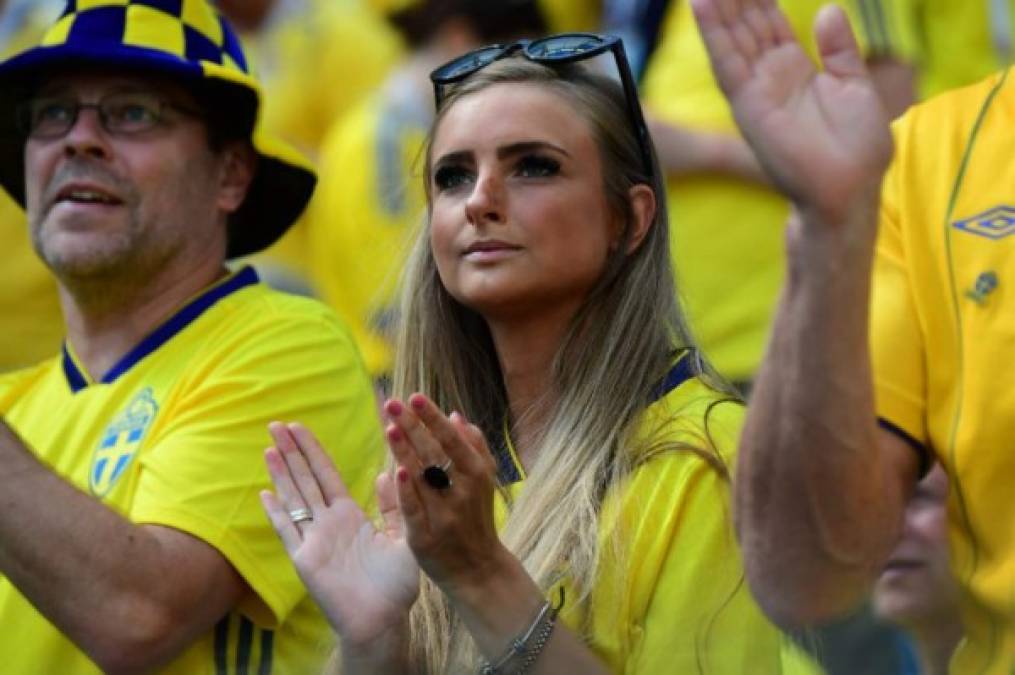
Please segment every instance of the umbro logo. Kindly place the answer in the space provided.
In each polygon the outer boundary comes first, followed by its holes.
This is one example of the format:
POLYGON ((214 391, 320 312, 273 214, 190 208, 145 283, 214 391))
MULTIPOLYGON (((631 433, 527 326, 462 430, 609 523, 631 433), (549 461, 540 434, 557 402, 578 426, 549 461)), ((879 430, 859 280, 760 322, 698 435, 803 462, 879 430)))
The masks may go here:
POLYGON ((1004 238, 1015 233, 1015 207, 1009 206, 997 206, 977 215, 953 223, 954 227, 980 236, 995 240, 1004 238))

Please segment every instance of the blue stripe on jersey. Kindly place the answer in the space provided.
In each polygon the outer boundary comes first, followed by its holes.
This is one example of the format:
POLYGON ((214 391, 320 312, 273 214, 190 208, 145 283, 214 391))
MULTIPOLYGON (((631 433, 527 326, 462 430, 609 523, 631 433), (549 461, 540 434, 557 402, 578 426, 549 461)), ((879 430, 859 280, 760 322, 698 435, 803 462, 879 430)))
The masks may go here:
POLYGON ((887 419, 878 417, 878 425, 903 440, 917 455, 919 468, 919 479, 925 477, 930 470, 933 462, 930 451, 925 445, 904 430, 887 419))
POLYGON ((251 651, 254 627, 251 621, 245 617, 241 616, 236 656, 236 675, 247 675, 251 657, 251 651))
POLYGON ((62 348, 62 364, 65 375, 72 392, 76 393, 88 386, 88 381, 80 371, 70 355, 65 344, 62 348))
POLYGON ((261 630, 261 660, 258 675, 268 675, 272 672, 273 660, 273 650, 274 632, 269 630, 261 630))
POLYGON ((227 663, 228 639, 230 619, 230 615, 226 614, 216 625, 214 631, 214 653, 215 669, 216 675, 227 675, 228 670, 227 663))
POLYGON ((695 377, 692 364, 693 359, 689 351, 681 355, 678 361, 670 370, 660 383, 652 390, 650 403, 655 403, 688 380, 695 377))
MULTIPOLYGON (((181 309, 154 331, 126 355, 102 378, 101 382, 108 384, 113 382, 120 376, 183 330, 219 301, 241 289, 259 282, 258 275, 252 267, 246 267, 222 283, 213 286, 181 309)), ((63 351, 63 367, 71 390, 75 393, 87 387, 87 378, 82 374, 74 363, 65 347, 63 351)))
MULTIPOLYGON (((693 365, 694 360, 691 351, 684 351, 662 380, 652 389, 649 405, 658 401, 685 382, 695 377, 693 365)), ((508 485, 521 481, 521 474, 506 446, 510 439, 503 439, 495 445, 492 453, 497 465, 497 477, 500 484, 508 485)))

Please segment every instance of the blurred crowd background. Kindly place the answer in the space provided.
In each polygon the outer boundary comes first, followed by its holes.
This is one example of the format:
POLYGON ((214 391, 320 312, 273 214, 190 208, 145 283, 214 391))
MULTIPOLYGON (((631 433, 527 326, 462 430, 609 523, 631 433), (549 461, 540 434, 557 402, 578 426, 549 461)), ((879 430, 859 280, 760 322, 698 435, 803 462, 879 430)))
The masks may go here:
MULTIPOLYGON (((267 92, 266 120, 272 129, 315 159, 321 176, 317 192, 301 222, 277 245, 253 261, 265 279, 279 288, 324 299, 349 323, 378 386, 383 388, 392 360, 390 336, 397 317, 396 292, 402 260, 424 208, 421 145, 433 115, 430 69, 476 46, 555 32, 592 31, 621 35, 640 83, 643 102, 668 182, 672 250, 680 292, 696 336, 719 370, 747 395, 766 342, 769 323, 784 271, 783 232, 789 206, 770 186, 737 132, 726 103, 715 85, 688 0, 220 0, 217 4, 241 32, 267 92)), ((803 657, 830 673, 936 673, 934 649, 950 649, 962 635, 954 614, 954 589, 947 577, 943 506, 947 485, 937 471, 914 499, 901 548, 876 590, 869 612, 799 638, 803 657)), ((917 101, 975 81, 1007 65, 1012 57, 1014 0, 840 0, 850 16, 887 107, 895 116, 917 101)), ((0 199, 0 372, 35 363, 58 353, 64 331, 55 284, 33 253, 23 213, 4 195, 0 199)), ((5 56, 29 46, 63 5, 62 0, 0 0, 0 52, 5 56)), ((781 0, 796 32, 812 46, 811 27, 823 0, 781 0)))

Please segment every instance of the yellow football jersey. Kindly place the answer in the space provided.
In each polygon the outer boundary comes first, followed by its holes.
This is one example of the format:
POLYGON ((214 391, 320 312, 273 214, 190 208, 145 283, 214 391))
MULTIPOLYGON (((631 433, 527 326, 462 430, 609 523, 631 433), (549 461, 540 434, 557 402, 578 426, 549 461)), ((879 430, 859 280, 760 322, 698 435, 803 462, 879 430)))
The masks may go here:
MULTIPOLYGON (((701 174, 669 179, 667 188, 672 254, 679 290, 691 325, 707 356, 726 377, 735 380, 750 380, 761 360, 775 301, 782 284, 785 259, 783 234, 788 212, 787 202, 772 189, 727 176, 701 174)), ((660 119, 705 132, 738 134, 728 103, 716 83, 688 1, 674 2, 666 17, 659 44, 648 65, 643 82, 643 99, 647 111, 660 119)), ((824 0, 781 0, 779 4, 809 51, 814 54, 812 23, 824 0)), ((863 24, 852 16, 854 26, 861 29, 863 24)), ((861 42, 866 38, 860 29, 861 42)))
POLYGON ((64 335, 64 323, 59 302, 56 281, 36 254, 32 246, 24 212, 6 193, 0 190, 0 241, 4 242, 0 250, 0 372, 11 371, 38 363, 52 355, 58 350, 64 335))
POLYGON ((397 316, 397 292, 399 279, 413 237, 426 212, 422 179, 424 142, 432 113, 428 108, 413 112, 411 106, 400 105, 385 95, 374 96, 359 104, 332 132, 323 146, 318 190, 306 217, 314 281, 323 299, 337 311, 350 327, 372 375, 379 377, 390 373, 393 361, 393 331, 397 316))
MULTIPOLYGON (((212 632, 201 637, 163 672, 189 674, 229 672, 320 673, 332 647, 331 629, 304 588, 259 503, 259 491, 271 486, 261 453, 272 442, 265 426, 273 420, 300 420, 321 437, 359 501, 370 503, 373 480, 384 458, 372 386, 348 334, 330 311, 316 302, 278 293, 259 283, 252 268, 244 268, 189 301, 96 382, 81 368, 70 345, 56 358, 33 369, 0 377, 0 413, 44 463, 72 484, 134 522, 168 526, 190 534, 216 548, 246 580, 251 592, 212 632)), ((0 575, 0 649, 4 654, 4 673, 86 673, 98 671, 88 658, 31 606, 12 584, 0 575)))
MULTIPOLYGON (((331 125, 381 84, 389 70, 403 54, 404 48, 396 32, 372 11, 355 3, 344 3, 333 0, 298 0, 294 2, 280 2, 269 22, 258 34, 240 36, 266 92, 264 115, 266 128, 316 159, 322 142, 331 125)), ((311 282, 307 231, 301 220, 275 245, 255 259, 284 287, 289 281, 297 288, 311 282)))
POLYGON ((1015 392, 1005 376, 1015 333, 1015 291, 1009 293, 1015 259, 1015 84, 1007 73, 918 105, 895 127, 896 159, 885 180, 872 300, 872 353, 878 412, 884 423, 918 449, 930 449, 944 465, 950 478, 949 515, 953 572, 966 590, 963 609, 967 635, 953 661, 954 673, 1010 673, 1015 671, 1015 503, 1006 481, 1015 471, 1015 457, 1008 445, 1015 436, 1015 392))
MULTIPOLYGON (((793 649, 787 638, 765 618, 749 593, 733 528, 730 482, 717 467, 689 449, 671 450, 651 458, 635 470, 627 483, 606 495, 600 520, 601 559, 599 576, 586 607, 566 603, 569 594, 565 583, 565 606, 560 619, 582 636, 612 672, 633 674, 698 673, 721 675, 800 673, 815 672, 788 662, 787 651, 793 649), (620 527, 623 544, 616 548, 611 539, 620 527)), ((736 441, 743 421, 743 407, 734 401, 719 403, 721 396, 694 377, 686 354, 673 368, 640 422, 638 436, 681 446, 704 448, 713 445, 730 471, 734 465, 736 441)), ((515 480, 508 488, 517 499, 525 488, 525 475, 508 444, 500 469, 502 480, 515 480)), ((500 524, 506 519, 508 506, 498 497, 495 514, 500 524)), ((547 596, 556 600, 556 589, 547 596)))
MULTIPOLYGON (((925 99, 949 89, 975 82, 1008 65, 1012 61, 1015 32, 1015 2, 1011 0, 894 0, 890 1, 874 0, 875 4, 884 6, 886 16, 915 47, 915 51, 902 57, 912 56, 919 71, 919 94, 925 99)), ((862 5, 870 4, 873 0, 854 0, 862 5)))
MULTIPOLYGON (((40 362, 57 351, 64 334, 64 324, 60 308, 55 281, 33 250, 24 212, 6 193, 0 190, 0 268, 0 372, 10 371, 40 362)), ((0 50, 4 57, 21 51, 36 44, 39 38, 62 8, 63 3, 52 0, 10 0, 0 15, 0 50)))

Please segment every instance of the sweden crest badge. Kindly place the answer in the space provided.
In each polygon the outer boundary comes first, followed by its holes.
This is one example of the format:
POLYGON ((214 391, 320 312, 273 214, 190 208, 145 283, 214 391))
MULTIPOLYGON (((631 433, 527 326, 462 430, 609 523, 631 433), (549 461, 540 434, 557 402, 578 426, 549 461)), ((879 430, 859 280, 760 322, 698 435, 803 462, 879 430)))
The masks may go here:
POLYGON ((140 444, 156 415, 158 410, 151 388, 146 388, 138 394, 105 430, 99 444, 94 453, 89 471, 89 487, 92 494, 100 498, 105 496, 122 476, 134 457, 140 444))

